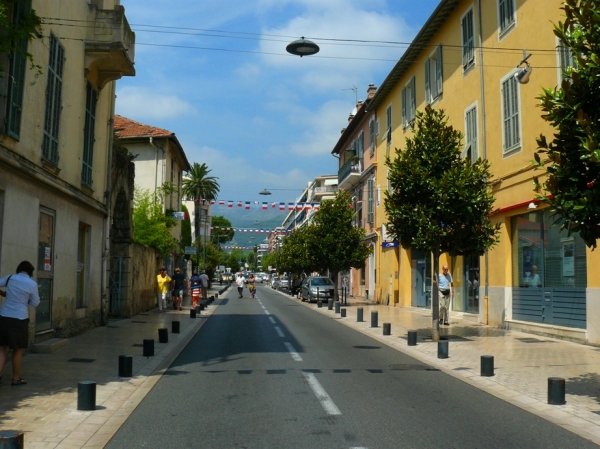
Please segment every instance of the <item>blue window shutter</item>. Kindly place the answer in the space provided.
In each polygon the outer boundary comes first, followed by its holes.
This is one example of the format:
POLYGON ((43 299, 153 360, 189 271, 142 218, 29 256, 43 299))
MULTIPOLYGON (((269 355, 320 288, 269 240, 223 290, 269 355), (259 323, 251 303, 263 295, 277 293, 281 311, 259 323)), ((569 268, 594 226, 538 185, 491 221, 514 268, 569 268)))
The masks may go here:
POLYGON ((88 81, 86 88, 86 105, 84 131, 83 153, 82 168, 82 184, 89 187, 92 186, 93 157, 93 149, 95 137, 95 118, 97 99, 97 93, 88 81))

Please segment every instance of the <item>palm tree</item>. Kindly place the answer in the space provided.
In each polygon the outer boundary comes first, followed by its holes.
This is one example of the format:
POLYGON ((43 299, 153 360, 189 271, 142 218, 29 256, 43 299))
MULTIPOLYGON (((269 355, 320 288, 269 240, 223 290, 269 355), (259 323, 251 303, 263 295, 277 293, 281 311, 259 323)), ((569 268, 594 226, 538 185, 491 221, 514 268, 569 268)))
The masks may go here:
POLYGON ((216 199, 220 189, 218 181, 218 177, 208 176, 211 171, 205 163, 200 164, 195 162, 188 174, 182 181, 182 192, 184 197, 191 200, 212 200, 216 199))

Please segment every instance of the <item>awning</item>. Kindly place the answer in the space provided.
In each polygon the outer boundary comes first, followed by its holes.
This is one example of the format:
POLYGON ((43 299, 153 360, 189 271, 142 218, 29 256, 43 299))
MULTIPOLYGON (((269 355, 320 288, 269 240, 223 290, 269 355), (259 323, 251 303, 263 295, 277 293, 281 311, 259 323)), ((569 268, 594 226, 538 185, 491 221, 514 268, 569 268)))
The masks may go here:
POLYGON ((335 178, 324 179, 324 186, 329 186, 336 185, 337 187, 338 183, 338 180, 339 179, 335 178))

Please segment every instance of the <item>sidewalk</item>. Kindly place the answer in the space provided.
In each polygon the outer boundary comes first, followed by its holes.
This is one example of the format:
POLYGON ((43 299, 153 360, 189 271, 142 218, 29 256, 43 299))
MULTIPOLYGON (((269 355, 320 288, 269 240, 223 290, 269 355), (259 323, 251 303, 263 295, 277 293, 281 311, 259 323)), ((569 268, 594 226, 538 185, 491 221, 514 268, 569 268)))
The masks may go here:
MULTIPOLYGON (((108 325, 93 329, 79 336, 69 339, 67 345, 53 354, 42 354, 30 353, 24 357, 21 372, 28 384, 20 386, 10 386, 12 365, 5 365, 3 382, 0 386, 0 430, 24 431, 25 448, 101 448, 105 445, 160 378, 162 374, 179 354, 212 313, 222 299, 218 299, 194 319, 190 317, 190 297, 184 299, 184 311, 176 311, 170 308, 167 313, 159 313, 157 308, 128 319, 109 320, 108 325), (96 382, 96 411, 77 411, 78 382, 90 380, 96 382), (133 362, 133 378, 119 378, 119 355, 131 355, 133 362), (154 357, 142 357, 144 339, 154 339, 154 357), (158 328, 168 328, 168 343, 158 343, 158 328), (172 334, 172 321, 180 321, 180 334, 172 334)), ((218 284, 209 289, 209 296, 215 295, 222 288, 218 284)))
POLYGON ((600 445, 600 348, 581 344, 478 324, 459 315, 450 315, 450 326, 441 326, 440 333, 442 338, 448 340, 448 359, 438 359, 438 343, 431 340, 432 315, 430 310, 415 308, 397 308, 349 297, 347 306, 341 305, 346 311, 346 318, 329 310, 325 302, 321 309, 314 304, 300 303, 335 320, 419 360, 433 368, 438 369, 525 410, 544 418, 600 445), (566 405, 548 405, 548 381, 549 377, 565 378, 566 384, 566 405), (481 355, 490 355, 494 357, 495 375, 491 377, 481 377, 481 355), (417 330, 417 346, 407 346, 407 330, 417 330), (377 311, 379 327, 371 328, 371 311, 377 311), (383 323, 391 323, 391 335, 383 336, 383 323), (363 322, 357 322, 357 311, 360 306, 363 310, 363 322))

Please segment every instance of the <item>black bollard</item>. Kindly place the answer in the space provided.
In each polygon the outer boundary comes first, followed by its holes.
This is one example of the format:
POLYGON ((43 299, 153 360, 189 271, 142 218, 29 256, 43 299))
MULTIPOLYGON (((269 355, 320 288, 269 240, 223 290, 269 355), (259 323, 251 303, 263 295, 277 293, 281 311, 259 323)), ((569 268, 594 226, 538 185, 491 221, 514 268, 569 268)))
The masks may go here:
POLYGON ((199 306, 198 306, 200 311, 204 310, 205 308, 205 306, 203 302, 201 302, 199 306))
POLYGON ((196 309, 192 308, 191 310, 190 308, 190 318, 196 318, 196 309))
POLYGON ((0 433, 0 448, 13 449, 24 449, 24 431, 6 430, 2 430, 0 433))
POLYGON ((215 295, 215 299, 218 299, 218 295, 220 294, 216 293, 215 295))
POLYGON ((158 329, 159 343, 168 343, 168 329, 166 328, 160 328, 158 329))
POLYGON ((383 334, 384 336, 388 336, 391 335, 391 323, 383 323, 383 334))
POLYGON ((484 377, 489 377, 494 376, 494 357, 490 355, 482 355, 481 358, 481 376, 484 377))
POLYGON ((449 350, 448 341, 446 340, 444 341, 438 341, 438 358, 443 359, 445 359, 449 357, 449 350))
POLYGON ((96 409, 96 382, 92 381, 83 381, 78 383, 78 391, 77 410, 89 411, 96 409))
POLYGON ((338 314, 340 313, 340 301, 335 301, 335 313, 338 314))
POLYGON ((551 377, 548 380, 548 404, 553 405, 562 405, 566 404, 565 395, 565 378, 551 377))
POLYGON ((357 310, 357 322, 363 322, 363 307, 358 307, 357 310))
POLYGON ((344 308, 343 307, 340 311, 341 318, 342 317, 346 317, 346 309, 344 308))
POLYGON ((119 377, 132 377, 132 356, 124 355, 120 355, 119 357, 118 368, 119 377))
POLYGON ((334 299, 330 298, 328 300, 328 310, 333 310, 333 300, 334 299))
POLYGON ((154 356, 154 340, 152 339, 144 339, 143 342, 143 356, 145 357, 149 357, 154 356))
POLYGON ((371 311, 371 327, 378 327, 378 312, 376 311, 371 311))
POLYGON ((173 334, 180 333, 180 321, 172 321, 172 331, 171 331, 173 334))
POLYGON ((417 331, 411 330, 408 331, 407 343, 408 341, 408 346, 416 346, 417 344, 417 331))
POLYGON ((317 301, 317 306, 318 308, 322 308, 322 301, 323 300, 319 299, 317 301))

